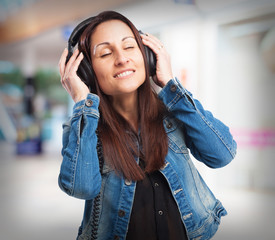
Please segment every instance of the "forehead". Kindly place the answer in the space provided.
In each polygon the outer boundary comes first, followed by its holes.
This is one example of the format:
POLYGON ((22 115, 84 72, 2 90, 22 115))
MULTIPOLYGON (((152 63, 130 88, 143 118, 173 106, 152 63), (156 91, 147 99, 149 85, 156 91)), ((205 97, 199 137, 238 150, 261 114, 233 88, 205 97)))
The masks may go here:
POLYGON ((110 43, 117 40, 121 40, 123 38, 127 36, 134 36, 133 32, 127 24, 119 20, 109 20, 98 25, 95 30, 91 37, 91 45, 94 46, 102 42, 110 42, 110 43))

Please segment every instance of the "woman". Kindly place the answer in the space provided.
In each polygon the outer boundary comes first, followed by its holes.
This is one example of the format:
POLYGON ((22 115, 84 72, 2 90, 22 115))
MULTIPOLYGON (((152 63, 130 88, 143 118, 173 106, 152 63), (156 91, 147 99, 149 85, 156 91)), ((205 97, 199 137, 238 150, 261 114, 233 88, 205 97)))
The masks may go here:
POLYGON ((80 37, 78 48, 66 64, 67 48, 63 52, 59 64, 62 85, 68 91, 75 103, 72 118, 63 127, 63 158, 59 178, 59 187, 71 196, 86 200, 84 214, 77 239, 202 239, 210 239, 217 230, 221 216, 226 215, 226 210, 209 189, 197 171, 189 156, 188 148, 196 159, 213 168, 223 167, 234 158, 236 151, 236 144, 231 135, 228 128, 208 111, 204 110, 201 104, 173 77, 169 55, 159 40, 150 34, 140 34, 131 22, 119 13, 108 11, 93 17, 80 37), (95 88, 93 94, 78 76, 77 71, 84 58, 88 61, 94 73, 95 88), (149 76, 150 71, 145 52, 145 46, 149 47, 156 55, 156 69, 154 82, 162 88, 158 95, 152 89, 149 76))

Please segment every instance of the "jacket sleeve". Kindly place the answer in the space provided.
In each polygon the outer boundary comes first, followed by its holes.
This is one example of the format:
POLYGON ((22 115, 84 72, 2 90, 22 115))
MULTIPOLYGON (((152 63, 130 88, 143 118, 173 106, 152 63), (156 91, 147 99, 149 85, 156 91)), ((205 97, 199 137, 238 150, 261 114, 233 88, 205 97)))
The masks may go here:
POLYGON ((167 107, 168 111, 172 113, 175 118, 182 122, 183 126, 186 144, 195 158, 212 168, 218 168, 227 165, 235 157, 237 145, 232 136, 227 126, 219 120, 214 117, 211 112, 205 110, 199 101, 193 98, 192 94, 185 89, 180 83, 177 78, 170 80, 159 93, 159 97, 167 107))
POLYGON ((101 185, 101 177, 99 169, 99 165, 96 147, 97 143, 97 138, 96 131, 98 123, 99 115, 98 107, 99 103, 99 96, 92 94, 88 94, 86 99, 79 102, 74 105, 72 118, 68 122, 63 124, 62 154, 63 158, 61 165, 58 181, 59 187, 66 193, 71 196, 82 199, 92 199, 99 193, 101 185))

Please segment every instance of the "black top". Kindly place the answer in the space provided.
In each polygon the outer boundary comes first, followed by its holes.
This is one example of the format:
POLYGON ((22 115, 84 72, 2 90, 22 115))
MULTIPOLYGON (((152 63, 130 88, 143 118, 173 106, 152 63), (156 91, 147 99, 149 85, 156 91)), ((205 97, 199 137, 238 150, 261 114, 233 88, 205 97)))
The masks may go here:
POLYGON ((186 231, 183 223, 182 223, 180 214, 176 203, 173 197, 168 184, 164 176, 158 171, 146 175, 142 181, 137 181, 135 196, 126 239, 129 240, 175 240, 187 240, 186 231))

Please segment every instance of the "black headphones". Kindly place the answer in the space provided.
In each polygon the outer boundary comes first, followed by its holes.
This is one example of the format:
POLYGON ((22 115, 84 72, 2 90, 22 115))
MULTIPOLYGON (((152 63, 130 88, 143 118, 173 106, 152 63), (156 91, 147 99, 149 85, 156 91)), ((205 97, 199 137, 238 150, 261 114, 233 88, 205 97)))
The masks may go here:
MULTIPOLYGON (((91 92, 95 93, 96 86, 95 85, 95 74, 91 65, 86 57, 84 55, 84 57, 80 64, 78 68, 77 73, 81 80, 89 87, 90 91, 91 92)), ((78 42, 80 37, 82 33, 85 29, 95 17, 90 17, 77 25, 70 35, 68 42, 68 55, 66 60, 66 64, 67 62, 73 54, 74 48, 78 42)), ((154 76, 156 73, 156 57, 152 50, 148 47, 144 45, 145 49, 145 53, 147 62, 148 63, 150 76, 154 76)), ((144 34, 140 31, 139 32, 140 34, 144 34)))

